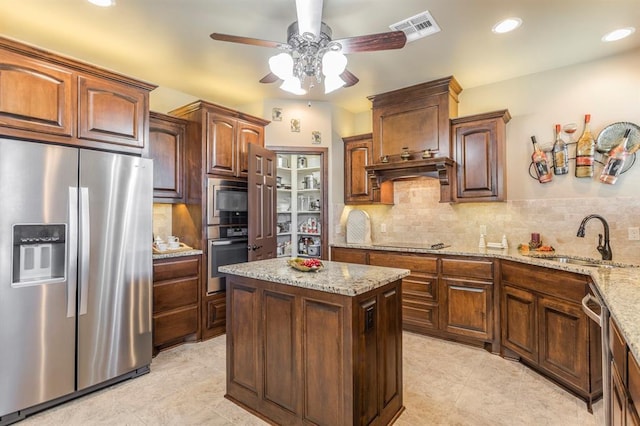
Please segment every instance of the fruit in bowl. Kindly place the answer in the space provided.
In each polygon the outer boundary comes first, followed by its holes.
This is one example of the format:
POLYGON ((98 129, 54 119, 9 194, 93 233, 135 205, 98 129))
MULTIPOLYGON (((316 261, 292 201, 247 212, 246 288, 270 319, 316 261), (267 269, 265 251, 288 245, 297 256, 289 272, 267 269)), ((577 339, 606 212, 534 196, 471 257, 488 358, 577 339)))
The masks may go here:
POLYGON ((289 265, 295 269, 306 272, 313 271, 319 271, 323 266, 322 262, 318 259, 312 258, 293 258, 288 261, 289 265))

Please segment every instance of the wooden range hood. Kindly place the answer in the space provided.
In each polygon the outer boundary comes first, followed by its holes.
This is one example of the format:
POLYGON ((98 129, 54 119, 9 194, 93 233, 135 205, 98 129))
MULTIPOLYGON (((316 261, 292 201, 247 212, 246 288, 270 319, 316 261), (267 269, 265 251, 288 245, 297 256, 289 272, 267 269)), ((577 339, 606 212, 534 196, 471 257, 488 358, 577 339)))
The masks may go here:
POLYGON ((440 202, 454 202, 452 181, 455 179, 455 161, 447 157, 434 157, 434 158, 393 162, 387 163, 378 163, 364 167, 371 177, 376 187, 381 186, 383 182, 401 179, 408 179, 418 177, 433 177, 439 179, 441 192, 440 202))

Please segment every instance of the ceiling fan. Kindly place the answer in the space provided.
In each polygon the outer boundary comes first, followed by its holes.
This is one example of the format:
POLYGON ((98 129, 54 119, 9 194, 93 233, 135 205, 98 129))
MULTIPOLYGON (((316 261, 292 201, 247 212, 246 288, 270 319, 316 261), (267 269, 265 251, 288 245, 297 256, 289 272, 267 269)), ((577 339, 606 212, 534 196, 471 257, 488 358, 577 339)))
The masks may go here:
POLYGON ((325 94, 342 87, 349 87, 354 85, 360 80, 346 68, 347 60, 344 54, 372 51, 398 49, 404 47, 407 39, 403 31, 394 31, 332 40, 332 32, 330 27, 322 21, 323 0, 296 0, 297 21, 290 24, 287 30, 287 43, 278 42, 246 37, 217 33, 213 33, 209 36, 215 40, 281 49, 283 52, 269 59, 270 72, 259 81, 263 83, 283 82, 280 88, 295 94, 306 94, 304 87, 310 88, 322 82, 324 77, 325 94))

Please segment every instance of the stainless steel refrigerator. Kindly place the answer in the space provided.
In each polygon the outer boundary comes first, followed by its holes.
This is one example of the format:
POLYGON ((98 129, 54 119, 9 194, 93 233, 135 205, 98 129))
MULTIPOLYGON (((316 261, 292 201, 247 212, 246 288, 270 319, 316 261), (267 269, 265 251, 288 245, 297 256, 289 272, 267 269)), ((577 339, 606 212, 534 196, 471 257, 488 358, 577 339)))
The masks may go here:
POLYGON ((151 314, 152 264, 152 161, 137 157, 69 147, 0 138, 0 424, 18 420, 33 412, 116 381, 148 372, 152 353, 151 314))

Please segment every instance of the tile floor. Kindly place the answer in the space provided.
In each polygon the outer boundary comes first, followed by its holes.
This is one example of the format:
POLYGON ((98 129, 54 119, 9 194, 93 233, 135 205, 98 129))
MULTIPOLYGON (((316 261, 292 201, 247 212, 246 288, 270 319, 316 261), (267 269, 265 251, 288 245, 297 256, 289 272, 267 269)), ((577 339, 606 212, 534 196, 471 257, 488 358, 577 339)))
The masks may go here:
MULTIPOLYGON (((587 411, 585 403, 519 363, 506 360, 480 349, 405 332, 403 338, 404 366, 404 402, 406 409, 395 424, 399 426, 434 425, 563 425, 595 426, 604 424, 602 401, 595 403, 593 416, 587 411)), ((51 409, 26 419, 20 425, 219 425, 266 425, 262 421, 223 398, 225 387, 225 336, 204 342, 184 345, 161 353, 153 360, 150 374, 125 382, 51 409)))

